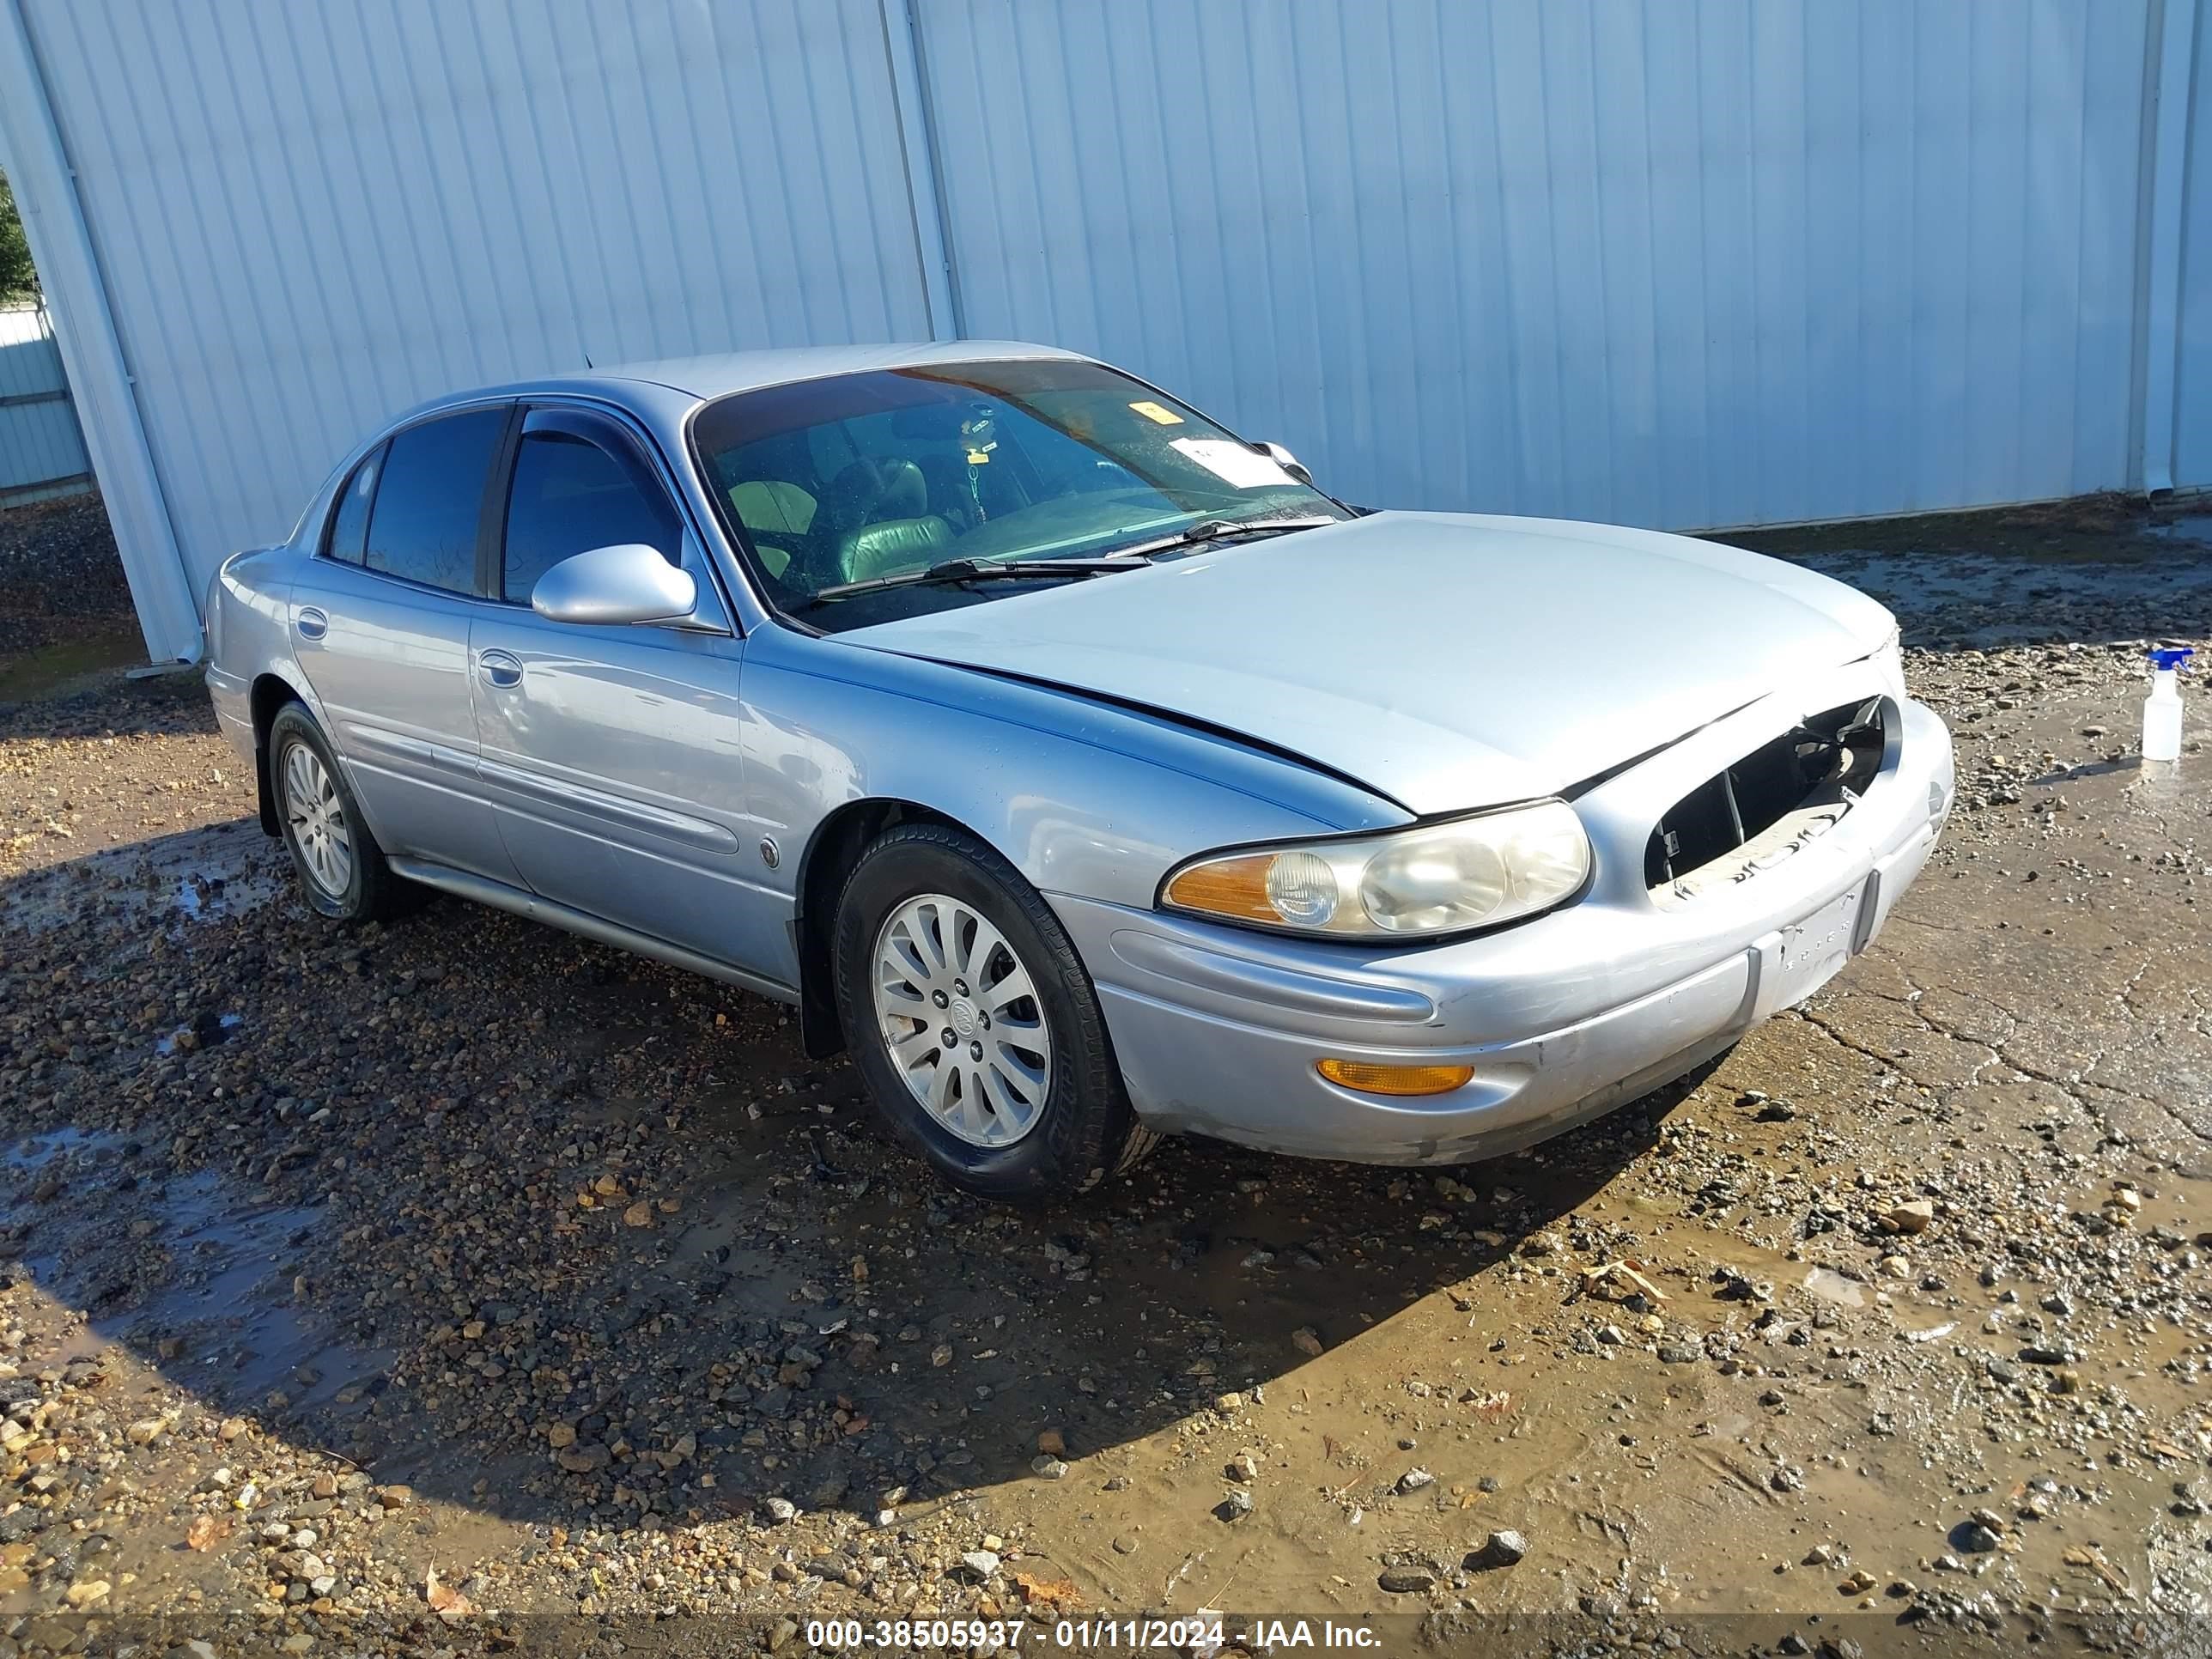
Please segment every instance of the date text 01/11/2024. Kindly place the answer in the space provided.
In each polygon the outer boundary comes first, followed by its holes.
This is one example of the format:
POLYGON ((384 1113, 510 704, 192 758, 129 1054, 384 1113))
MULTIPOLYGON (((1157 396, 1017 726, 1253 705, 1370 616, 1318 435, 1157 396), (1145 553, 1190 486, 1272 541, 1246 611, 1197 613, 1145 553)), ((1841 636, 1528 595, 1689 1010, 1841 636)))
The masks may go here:
POLYGON ((808 1646, 822 1651, 924 1650, 933 1648, 1020 1650, 1025 1634, 1041 1647, 1076 1651, 1156 1650, 1191 1654, 1206 1659, 1226 1645, 1270 1650, 1305 1648, 1372 1650, 1380 1645, 1381 1633, 1368 1625, 1291 1618, 1249 1620, 1249 1630, 1226 1631, 1222 1615, 1200 1613, 1174 1620, 1063 1619, 1054 1622, 975 1620, 811 1620, 804 1631, 808 1646))

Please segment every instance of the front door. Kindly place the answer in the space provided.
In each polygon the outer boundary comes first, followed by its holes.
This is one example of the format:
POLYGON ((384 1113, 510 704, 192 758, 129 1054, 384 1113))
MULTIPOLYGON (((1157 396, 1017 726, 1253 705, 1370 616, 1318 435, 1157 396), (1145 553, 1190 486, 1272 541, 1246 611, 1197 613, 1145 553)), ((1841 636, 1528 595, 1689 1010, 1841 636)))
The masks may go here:
POLYGON ((479 532, 492 469, 514 410, 495 404, 404 427, 359 464, 336 501, 317 557, 305 562, 291 589, 290 621, 296 653, 376 840, 388 854, 417 856, 511 884, 517 880, 477 775, 477 739, 468 655, 471 612, 484 607, 477 583, 479 532))
POLYGON ((782 920, 789 903, 764 885, 757 831, 745 811, 740 754, 745 713, 738 695, 744 644, 729 625, 717 590, 658 471, 628 428, 599 410, 548 406, 530 410, 516 449, 498 550, 502 604, 485 607, 471 629, 481 773, 508 852, 527 884, 544 897, 787 985, 796 983, 796 965, 782 920), (528 607, 532 586, 551 565, 580 551, 620 544, 649 544, 695 574, 701 599, 696 625, 589 626, 550 622, 528 607))

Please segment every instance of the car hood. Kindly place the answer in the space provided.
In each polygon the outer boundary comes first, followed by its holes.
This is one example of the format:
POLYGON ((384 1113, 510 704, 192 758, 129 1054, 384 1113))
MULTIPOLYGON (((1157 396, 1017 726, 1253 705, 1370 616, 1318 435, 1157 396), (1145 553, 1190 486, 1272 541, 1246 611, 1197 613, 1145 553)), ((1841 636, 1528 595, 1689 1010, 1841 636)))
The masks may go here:
POLYGON ((1195 720, 1319 763, 1425 816, 1552 794, 1680 737, 1798 678, 1869 654, 1895 626, 1883 606, 1840 583, 1784 562, 1710 542, 1624 528, 1541 520, 1390 512, 1223 549, 1152 567, 843 633, 841 641, 1048 683, 1195 720))

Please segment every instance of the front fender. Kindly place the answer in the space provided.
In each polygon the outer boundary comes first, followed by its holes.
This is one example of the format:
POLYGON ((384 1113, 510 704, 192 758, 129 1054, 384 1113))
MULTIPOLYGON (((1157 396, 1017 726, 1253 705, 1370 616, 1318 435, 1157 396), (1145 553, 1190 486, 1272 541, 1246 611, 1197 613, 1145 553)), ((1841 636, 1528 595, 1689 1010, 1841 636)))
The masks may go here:
MULTIPOLYGON (((764 833, 796 850, 839 808, 863 799, 914 803, 963 824, 1006 857, 1041 891, 1148 908, 1165 872, 1187 856, 1216 847, 1275 837, 1387 827, 1408 821, 1403 808, 1294 762, 1155 716, 980 672, 876 652, 771 625, 750 636, 745 666, 747 797, 764 833)), ((779 876, 793 884, 803 859, 781 860, 779 876)))

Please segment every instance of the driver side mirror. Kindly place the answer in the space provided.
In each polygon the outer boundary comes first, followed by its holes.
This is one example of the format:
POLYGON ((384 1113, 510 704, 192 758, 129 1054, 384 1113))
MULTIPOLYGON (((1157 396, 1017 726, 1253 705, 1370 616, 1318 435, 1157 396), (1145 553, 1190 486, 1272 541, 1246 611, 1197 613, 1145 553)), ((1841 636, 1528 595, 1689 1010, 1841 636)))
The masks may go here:
POLYGON ((1311 486, 1313 482, 1310 473, 1285 447, 1279 443, 1268 441, 1257 443, 1254 447, 1271 459, 1296 481, 1311 486))
POLYGON ((694 576, 670 563, 656 549, 638 543, 605 546, 574 555, 549 568, 532 590, 531 605, 535 613, 557 623, 598 625, 682 622, 693 616, 698 599, 694 576))

